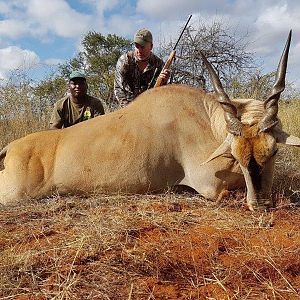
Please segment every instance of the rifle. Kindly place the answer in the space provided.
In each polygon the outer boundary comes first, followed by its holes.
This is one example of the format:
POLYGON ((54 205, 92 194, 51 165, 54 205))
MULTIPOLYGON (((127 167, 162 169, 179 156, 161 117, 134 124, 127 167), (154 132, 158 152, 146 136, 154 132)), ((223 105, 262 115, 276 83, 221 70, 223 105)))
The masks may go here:
MULTIPOLYGON (((176 50, 176 48, 187 26, 192 16, 193 15, 190 15, 178 39, 169 56, 166 62, 163 67, 161 72, 166 69, 170 69, 169 68, 175 58, 176 50)), ((154 87, 158 87, 162 85, 162 79, 160 78, 158 78, 154 86, 154 87)))

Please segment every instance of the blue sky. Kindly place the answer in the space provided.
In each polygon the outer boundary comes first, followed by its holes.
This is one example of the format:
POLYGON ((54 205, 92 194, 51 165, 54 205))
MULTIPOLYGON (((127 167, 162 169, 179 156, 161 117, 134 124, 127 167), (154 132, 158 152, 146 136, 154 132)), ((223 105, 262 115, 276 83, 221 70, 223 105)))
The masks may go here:
POLYGON ((88 31, 93 30, 104 34, 113 33, 131 39, 137 28, 148 27, 153 33, 156 45, 162 40, 177 36, 179 29, 185 22, 189 14, 193 14, 192 22, 209 22, 213 19, 220 19, 233 28, 237 28, 240 34, 249 33, 249 51, 255 52, 255 57, 263 62, 263 71, 269 72, 275 69, 288 33, 289 29, 293 28, 293 35, 288 70, 288 80, 295 82, 296 86, 300 89, 300 81, 298 77, 300 62, 298 55, 300 48, 300 0, 180 0, 139 0, 135 1, 113 0, 0 0, 0 78, 6 79, 11 71, 17 68, 29 69, 32 75, 41 78, 47 75, 47 71, 54 68, 57 63, 62 62, 73 57, 80 48, 80 42, 82 38, 88 31))

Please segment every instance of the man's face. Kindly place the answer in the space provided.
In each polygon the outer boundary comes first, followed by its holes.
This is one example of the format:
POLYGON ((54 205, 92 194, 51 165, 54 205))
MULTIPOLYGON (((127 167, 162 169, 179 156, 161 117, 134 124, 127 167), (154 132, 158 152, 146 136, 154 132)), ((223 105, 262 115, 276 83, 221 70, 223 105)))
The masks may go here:
POLYGON ((144 46, 141 45, 137 43, 135 43, 135 54, 137 59, 140 60, 145 60, 149 57, 153 46, 151 42, 146 42, 144 46))
POLYGON ((69 81, 69 89, 72 96, 78 98, 76 97, 81 97, 86 95, 87 91, 87 84, 85 79, 83 78, 74 78, 69 81))

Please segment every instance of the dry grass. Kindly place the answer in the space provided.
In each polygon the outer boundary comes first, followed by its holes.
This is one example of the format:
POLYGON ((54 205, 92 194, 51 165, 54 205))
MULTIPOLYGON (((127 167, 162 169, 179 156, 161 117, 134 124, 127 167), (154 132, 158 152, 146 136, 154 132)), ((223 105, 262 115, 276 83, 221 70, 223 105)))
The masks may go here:
MULTIPOLYGON (((169 192, 163 195, 130 196, 120 195, 115 196, 95 195, 88 198, 66 197, 62 198, 58 196, 38 202, 34 201, 0 208, 0 299, 34 300, 41 299, 148 299, 300 299, 300 216, 298 207, 290 202, 299 201, 300 181, 299 149, 280 147, 281 154, 278 161, 274 189, 277 201, 277 208, 269 213, 256 212, 252 213, 245 209, 242 194, 236 193, 219 203, 210 202, 198 196, 188 194, 180 195, 169 192)), ((43 124, 25 117, 22 121, 14 120, 9 124, 0 123, 2 146, 12 139, 43 128, 43 124)), ((296 101, 281 107, 280 113, 285 130, 300 136, 300 104, 296 101)))
POLYGON ((180 299, 299 299, 300 286, 300 215, 297 208, 288 204, 287 199, 281 199, 279 208, 269 213, 252 213, 244 209, 241 195, 234 195, 220 203, 209 202, 198 196, 167 194, 163 195, 129 196, 98 196, 82 199, 71 197, 64 198, 56 197, 39 202, 24 203, 20 206, 2 207, 0 214, 1 229, 0 238, 0 299, 180 299))
POLYGON ((17 118, 9 120, 0 121, 0 131, 1 135, 0 142, 0 150, 10 142, 14 140, 25 136, 31 133, 47 129, 49 126, 50 114, 48 113, 41 121, 34 116, 30 115, 21 115, 17 118))
MULTIPOLYGON (((282 122, 284 130, 289 133, 296 136, 300 137, 300 100, 296 99, 298 100, 290 101, 285 103, 281 103, 279 110, 279 116, 282 122)), ((285 156, 285 165, 288 164, 288 166, 294 169, 298 169, 300 172, 300 153, 299 148, 293 147, 284 147, 283 151, 281 151, 285 156)))
POLYGON ((11 141, 36 131, 42 130, 49 127, 50 113, 52 109, 52 104, 48 103, 43 103, 39 98, 34 96, 31 84, 19 74, 18 76, 17 73, 13 79, 5 85, 0 86, 0 147, 1 149, 11 141))
MULTIPOLYGON (((276 163, 276 173, 274 185, 274 191, 282 193, 293 201, 300 201, 300 147, 292 147, 283 145, 279 145, 279 154, 276 163)), ((279 116, 282 122, 283 128, 285 131, 293 135, 300 137, 300 100, 295 100, 293 101, 280 103, 279 116)))

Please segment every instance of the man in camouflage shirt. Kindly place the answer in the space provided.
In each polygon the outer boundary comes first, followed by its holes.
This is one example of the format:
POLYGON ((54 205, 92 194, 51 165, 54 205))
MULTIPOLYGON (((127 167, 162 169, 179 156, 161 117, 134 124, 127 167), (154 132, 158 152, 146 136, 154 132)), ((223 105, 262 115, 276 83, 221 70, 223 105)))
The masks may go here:
POLYGON ((122 107, 126 106, 129 102, 133 101, 138 95, 149 88, 153 87, 158 77, 162 79, 163 84, 167 83, 170 73, 167 69, 163 71, 162 70, 164 63, 161 59, 152 53, 153 43, 152 35, 150 31, 146 29, 139 29, 134 36, 135 49, 124 54, 120 57, 117 63, 116 68, 114 86, 114 93, 116 98, 122 107))
POLYGON ((68 127, 85 120, 104 114, 104 109, 102 104, 100 100, 87 94, 88 85, 87 84, 85 75, 79 71, 74 71, 70 74, 69 83, 69 87, 70 95, 68 95, 59 100, 55 103, 50 122, 50 129, 57 129, 64 128, 68 127))

